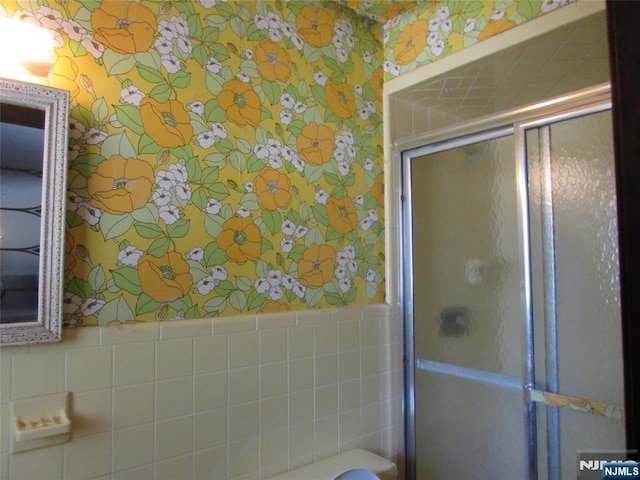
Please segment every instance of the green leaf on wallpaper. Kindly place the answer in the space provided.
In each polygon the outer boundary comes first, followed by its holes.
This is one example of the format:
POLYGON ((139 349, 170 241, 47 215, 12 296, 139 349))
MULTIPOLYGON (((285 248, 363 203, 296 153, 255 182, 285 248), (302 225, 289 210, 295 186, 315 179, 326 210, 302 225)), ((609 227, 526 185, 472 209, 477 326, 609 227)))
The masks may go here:
POLYGON ((74 57, 79 57, 83 56, 87 54, 87 50, 86 49, 79 41, 71 39, 69 39, 69 43, 68 44, 69 50, 73 53, 74 57))
POLYGON ((188 1, 175 1, 177 2, 172 2, 172 4, 178 11, 186 16, 189 16, 194 14, 195 12, 194 7, 192 2, 188 1))
POLYGON ((222 225, 224 221, 220 216, 216 215, 206 214, 204 221, 204 226, 206 231, 211 237, 216 238, 221 233, 222 229, 222 225))
POLYGON ((261 82, 261 87, 263 91, 272 106, 273 105, 278 104, 280 100, 280 88, 277 82, 273 81, 273 82, 268 81, 263 79, 261 82))
POLYGON ((228 19, 235 15, 235 12, 232 6, 226 3, 219 3, 215 6, 219 14, 228 19))
POLYGON ((208 61, 208 51, 204 45, 200 44, 195 46, 192 51, 192 56, 195 61, 202 67, 206 65, 208 61))
POLYGON ((148 51, 135 53, 134 56, 136 60, 139 64, 144 65, 148 67, 155 68, 155 70, 161 70, 162 66, 162 61, 160 55, 157 50, 153 49, 149 49, 148 51))
MULTIPOLYGON (((209 45, 209 51, 212 56, 221 62, 230 58, 230 55, 228 51, 226 46, 220 43, 213 43, 209 45)), ((224 76, 224 70, 220 76, 226 81, 228 79, 224 76)))
POLYGON ((235 150, 230 153, 229 159, 232 166, 239 172, 243 172, 246 168, 247 163, 245 155, 238 151, 235 150))
POLYGON ((291 122, 287 127, 287 131, 289 131, 294 137, 298 137, 300 134, 305 125, 304 121, 297 119, 295 119, 291 121, 291 122))
POLYGON ((304 176, 307 182, 307 183, 311 184, 316 182, 322 177, 323 171, 322 166, 313 166, 306 163, 304 170, 304 176))
POLYGON ((105 240, 111 239, 126 233, 134 222, 134 220, 131 214, 114 215, 107 212, 103 212, 99 221, 99 226, 105 240))
POLYGON ((245 276, 237 276, 236 279, 236 284, 238 288, 239 289, 243 291, 247 291, 251 290, 252 286, 252 284, 251 279, 245 276))
POLYGON ((180 71, 178 72, 169 74, 169 82, 173 87, 178 88, 186 88, 190 85, 191 79, 191 73, 184 71, 180 71))
POLYGON ((188 15, 187 21, 189 28, 189 35, 194 38, 197 38, 201 36, 203 29, 199 14, 192 13, 188 15))
POLYGON ((125 158, 136 158, 137 156, 136 152, 125 132, 121 132, 121 133, 109 136, 102 143, 100 152, 105 158, 109 158, 114 155, 119 155, 125 158))
POLYGON ((261 253, 263 254, 267 252, 272 251, 274 248, 272 242, 268 239, 266 237, 262 237, 261 242, 261 253))
POLYGON ((539 15, 542 5, 542 0, 522 0, 517 3, 517 11, 524 17, 528 20, 532 19, 539 15))
POLYGON ((98 313, 97 316, 98 324, 102 326, 106 325, 110 322, 115 321, 119 321, 121 324, 135 319, 134 315, 129 306, 124 299, 123 294, 117 298, 106 303, 98 313))
POLYGON ((224 250, 220 249, 215 242, 211 242, 205 247, 204 251, 204 255, 203 259, 207 267, 211 267, 217 265, 221 265, 227 262, 226 256, 224 250))
POLYGON ((238 311, 243 311, 247 304, 247 300, 246 296, 242 291, 238 290, 234 290, 229 297, 229 301, 232 307, 238 311))
POLYGON ((131 105, 114 105, 114 107, 118 121, 122 123, 122 125, 130 129, 136 134, 141 135, 144 133, 144 129, 139 109, 131 105))
MULTIPOLYGON (((480 1, 468 1, 464 2, 461 2, 463 7, 460 12, 466 17, 469 18, 474 18, 478 16, 484 7, 484 2, 480 1)), ((499 8, 494 6, 495 9, 499 8)))
MULTIPOLYGON (((216 96, 221 92, 223 88, 224 80, 220 75, 207 71, 205 74, 205 84, 210 93, 216 96)), ((214 109, 213 107, 219 108, 214 100, 210 100, 205 107, 205 116, 208 121, 217 121, 211 118, 211 113, 214 109)), ((225 113, 222 120, 226 120, 226 115, 225 113)), ((216 112, 216 117, 219 117, 219 112, 216 112)), ((223 114, 224 112, 223 108, 222 110, 223 114)))
POLYGON ((118 75, 126 73, 133 69, 137 62, 136 58, 131 54, 122 54, 107 48, 104 52, 102 58, 106 70, 109 75, 118 75))
POLYGON ((251 211, 255 211, 260 210, 260 207, 257 200, 257 195, 254 193, 245 193, 240 200, 240 204, 246 208, 251 211))
POLYGON ((154 154, 159 153, 162 149, 153 139, 146 134, 142 134, 139 140, 138 145, 138 154, 154 154))
POLYGON ((305 123, 310 123, 314 122, 318 124, 323 124, 323 118, 319 108, 316 106, 312 106, 305 111, 303 115, 303 119, 305 123))
POLYGON ((212 185, 217 181, 219 177, 219 173, 220 169, 217 167, 207 167, 202 171, 201 180, 201 184, 205 186, 212 185))
POLYGON ((162 229, 158 225, 154 223, 136 223, 134 227, 136 231, 140 236, 144 238, 151 239, 156 238, 164 233, 162 229))
POLYGON ((262 121, 273 118, 271 110, 265 105, 263 104, 261 107, 261 121, 262 121))
POLYGON ((227 158, 225 154, 221 153, 214 153, 206 155, 203 159, 203 162, 207 165, 218 168, 222 169, 226 166, 227 158))
POLYGON ((233 151, 235 148, 232 142, 226 138, 222 138, 217 141, 215 145, 220 152, 227 154, 233 151))
POLYGON ((106 280, 106 276, 103 269, 101 265, 97 265, 91 269, 87 277, 87 279, 93 291, 99 291, 106 280))
POLYGON ((65 220, 68 228, 71 229, 76 227, 82 224, 84 220, 75 212, 71 211, 67 211, 65 216, 65 220))
POLYGON ((267 297, 263 294, 261 294, 254 290, 252 290, 249 295, 247 301, 247 307, 249 311, 259 308, 263 304, 267 297))
POLYGON ((328 293, 324 295, 325 300, 331 305, 339 305, 344 303, 342 298, 341 298, 339 294, 335 293, 328 293))
POLYGON ((257 42, 263 39, 266 35, 264 31, 257 28, 257 26, 253 23, 252 23, 248 25, 246 33, 247 40, 254 42, 257 42))
POLYGON ((343 71, 341 70, 335 70, 330 76, 330 80, 335 83, 341 83, 345 81, 345 75, 343 71))
POLYGON ((151 67, 140 63, 137 67, 138 72, 143 79, 151 83, 164 83, 165 79, 159 69, 155 67, 151 67))
POLYGON ((237 16, 233 16, 230 21, 231 28, 236 35, 241 38, 244 38, 246 34, 246 26, 244 22, 238 17, 237 16))
POLYGON ((319 61, 322 57, 322 50, 318 48, 313 47, 307 44, 305 44, 302 52, 304 57, 309 64, 315 63, 319 61))
POLYGON ((91 111, 85 107, 81 105, 77 105, 71 109, 71 117, 78 121, 87 128, 92 128, 95 123, 95 118, 91 111))
POLYGON ((229 191, 227 186, 221 182, 217 182, 208 187, 208 191, 212 198, 217 199, 215 200, 221 201, 225 199, 225 198, 229 196, 229 191))
POLYGON ((140 295, 142 292, 140 281, 138 277, 137 271, 134 267, 126 266, 118 269, 111 270, 112 277, 115 283, 119 288, 128 292, 134 295, 140 295))
POLYGON ((192 192, 191 200, 194 206, 200 210, 204 210, 207 204, 208 198, 204 188, 198 187, 192 192))
POLYGON ((185 166, 187 170, 188 178, 188 182, 199 182, 202 178, 203 171, 199 161, 199 157, 192 156, 185 159, 185 166))
POLYGON ((160 303, 155 301, 151 297, 144 293, 139 294, 136 302, 136 306, 135 310, 137 315, 142 315, 148 313, 153 312, 159 309, 161 305, 160 303))
POLYGON ((74 276, 65 286, 66 292, 76 295, 84 300, 92 296, 92 288, 89 282, 74 276))
POLYGON ((287 257, 293 261, 293 262, 297 263, 302 259, 305 249, 306 251, 306 246, 302 245, 295 245, 288 253, 287 257))
POLYGON ((71 161, 70 167, 86 177, 95 172, 99 163, 103 161, 104 157, 98 154, 92 153, 87 153, 77 157, 72 163, 71 161))
POLYGON ((356 180, 356 174, 352 171, 351 171, 343 177, 343 184, 348 187, 354 185, 356 180))
POLYGON ((100 7, 102 1, 98 0, 79 0, 80 5, 81 4, 90 12, 100 7))
POLYGON ((236 2, 235 6, 236 10, 236 15, 238 15, 243 21, 248 22, 252 20, 253 16, 251 12, 241 4, 236 2))
POLYGON ((252 152, 253 150, 250 142, 244 138, 240 138, 236 137, 236 145, 238 150, 244 154, 248 154, 252 152))
POLYGON ((344 293, 344 301, 346 305, 355 301, 357 297, 358 289, 354 287, 353 287, 348 290, 348 291, 344 293))
POLYGON ((98 122, 100 122, 106 118, 109 113, 109 107, 107 107, 107 103, 103 97, 102 97, 95 100, 91 106, 91 112, 98 122))
POLYGON ((311 93, 313 98, 317 103, 326 108, 328 104, 326 94, 324 87, 317 85, 312 85, 311 88, 311 93))
POLYGON ((305 245, 308 247, 314 244, 321 245, 325 243, 325 238, 321 231, 317 226, 310 229, 307 233, 304 238, 305 245))
POLYGON ((346 195, 346 190, 345 186, 341 185, 337 185, 333 190, 332 189, 331 196, 338 200, 342 198, 346 195))
POLYGON ((323 289, 321 288, 316 289, 308 288, 305 293, 305 297, 304 298, 307 308, 311 308, 315 306, 320 303, 324 295, 323 289))
POLYGON ((171 246, 171 242, 170 238, 164 236, 155 240, 154 240, 148 248, 147 253, 156 257, 161 257, 167 253, 170 246, 171 246))
POLYGON ((215 312, 222 313, 226 308, 226 303, 227 299, 223 296, 219 297, 215 297, 211 299, 204 303, 202 307, 205 311, 210 312, 215 312))
POLYGON ((264 162, 258 158, 253 154, 249 156, 247 164, 247 172, 250 173, 254 173, 261 170, 264 166, 264 162))
POLYGON ((151 90, 150 95, 152 98, 161 103, 168 101, 173 91, 172 87, 169 85, 158 85, 151 90))
POLYGON ((338 240, 342 237, 341 236, 332 226, 327 226, 326 233, 326 241, 333 241, 338 240))
POLYGON ((153 203, 148 203, 142 207, 131 212, 132 217, 138 222, 153 224, 157 224, 159 221, 159 216, 158 207, 153 203))
POLYGON ((193 281, 195 284, 212 273, 206 269, 201 263, 194 260, 187 260, 189 267, 189 272, 193 279, 193 281))
POLYGON ((332 186, 339 185, 342 183, 339 176, 338 175, 331 173, 324 173, 324 178, 327 183, 332 186))
MULTIPOLYGON (((214 43, 218 41, 219 37, 219 29, 212 26, 207 26, 203 28, 201 36, 201 40, 205 45, 214 43)), ((207 55, 208 58, 208 52, 207 55)))
POLYGON ((175 222, 167 226, 167 230, 171 238, 183 238, 188 234, 190 225, 190 221, 186 219, 180 219, 175 222))
POLYGON ((274 235, 279 232, 281 223, 282 223, 281 217, 279 213, 275 211, 263 210, 261 214, 261 217, 264 223, 269 230, 272 235, 274 235))

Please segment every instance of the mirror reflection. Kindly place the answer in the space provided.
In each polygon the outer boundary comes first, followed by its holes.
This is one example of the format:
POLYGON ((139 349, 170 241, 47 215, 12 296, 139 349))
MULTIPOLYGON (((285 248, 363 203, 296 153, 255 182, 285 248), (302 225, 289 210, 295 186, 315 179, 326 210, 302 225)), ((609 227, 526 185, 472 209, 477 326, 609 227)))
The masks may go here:
POLYGON ((32 322, 38 315, 38 292, 39 278, 43 163, 45 138, 45 110, 2 102, 0 106, 0 323, 17 323, 32 322))

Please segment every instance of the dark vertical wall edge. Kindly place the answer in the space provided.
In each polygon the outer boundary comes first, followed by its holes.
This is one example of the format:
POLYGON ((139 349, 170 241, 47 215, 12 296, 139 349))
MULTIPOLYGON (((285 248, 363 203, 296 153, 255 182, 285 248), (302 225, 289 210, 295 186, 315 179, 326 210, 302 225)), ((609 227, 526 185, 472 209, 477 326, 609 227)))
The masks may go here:
MULTIPOLYGON (((618 219, 620 254, 621 296, 625 390, 625 422, 627 449, 640 450, 640 2, 620 0, 607 0, 606 4, 609 35, 613 112, 614 143, 616 162, 616 176, 618 203, 618 219)), ((640 459, 637 453, 635 459, 640 459)))

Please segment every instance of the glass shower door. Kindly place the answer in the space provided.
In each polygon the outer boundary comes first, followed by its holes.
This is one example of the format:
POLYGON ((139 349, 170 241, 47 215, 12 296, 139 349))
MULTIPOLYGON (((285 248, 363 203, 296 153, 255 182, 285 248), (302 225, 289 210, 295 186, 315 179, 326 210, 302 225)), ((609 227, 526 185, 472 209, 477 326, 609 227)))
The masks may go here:
POLYGON ((522 387, 522 325, 520 307, 519 252, 513 135, 508 131, 490 135, 484 139, 465 139, 460 146, 443 145, 412 158, 409 170, 413 246, 412 250, 413 290, 413 340, 415 363, 415 479, 479 478, 525 478, 525 421, 522 387))
POLYGON ((537 400, 538 426, 538 479, 580 478, 577 452, 624 450, 625 444, 622 406, 624 401, 616 204, 611 112, 608 110, 525 129, 528 171, 534 332, 535 332, 536 388, 530 395, 537 400))
POLYGON ((578 462, 580 453, 624 451, 622 347, 613 148, 610 110, 600 103, 565 112, 558 111, 545 118, 519 121, 511 127, 479 133, 418 148, 403 155, 404 218, 408 229, 404 253, 410 274, 404 278, 406 319, 407 393, 408 478, 421 480, 459 478, 525 478, 545 480, 601 478, 601 472, 582 472, 578 462))

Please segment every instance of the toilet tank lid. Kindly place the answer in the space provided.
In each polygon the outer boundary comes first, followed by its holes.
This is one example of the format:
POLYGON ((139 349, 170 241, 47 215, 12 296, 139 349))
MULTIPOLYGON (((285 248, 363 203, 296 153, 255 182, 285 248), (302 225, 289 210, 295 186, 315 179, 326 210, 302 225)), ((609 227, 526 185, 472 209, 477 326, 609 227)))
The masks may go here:
POLYGON ((306 466, 272 478, 271 480, 330 480, 339 474, 347 470, 357 468, 361 468, 369 470, 377 475, 382 480, 397 480, 397 466, 388 460, 373 453, 362 449, 355 449, 344 453, 324 459, 306 466))

